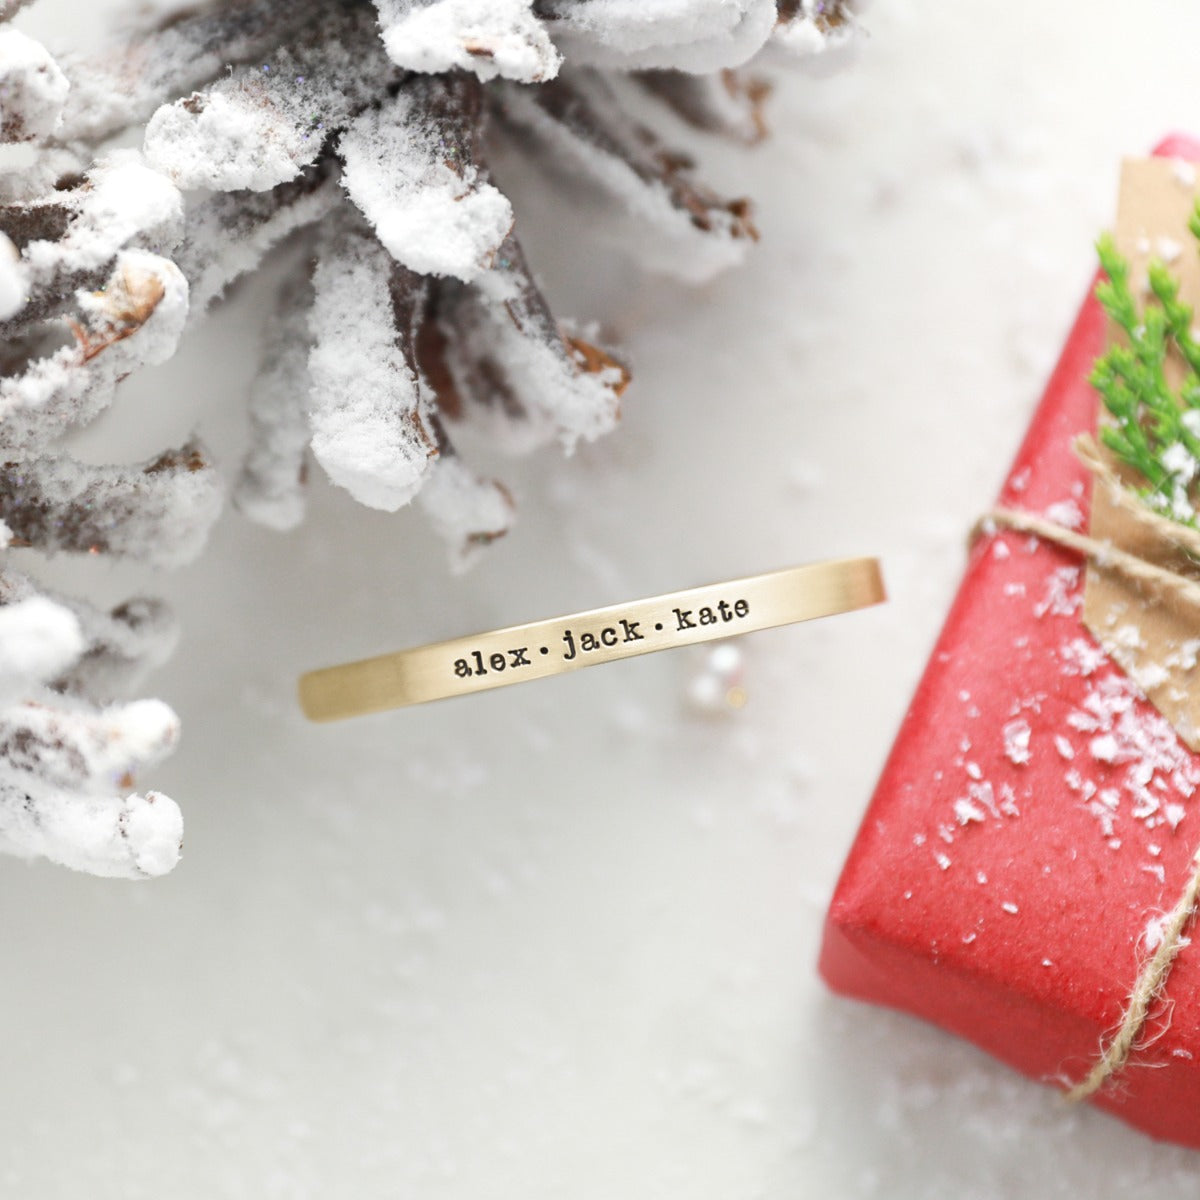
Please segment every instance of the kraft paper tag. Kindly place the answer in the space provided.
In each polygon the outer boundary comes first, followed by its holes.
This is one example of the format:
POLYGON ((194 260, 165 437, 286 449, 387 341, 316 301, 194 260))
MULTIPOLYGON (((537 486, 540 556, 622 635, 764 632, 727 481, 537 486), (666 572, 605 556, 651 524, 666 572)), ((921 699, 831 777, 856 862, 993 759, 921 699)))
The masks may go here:
MULTIPOLYGON (((1133 583, 1100 566, 1088 565, 1082 620, 1108 653, 1138 685, 1192 751, 1200 751, 1200 606, 1149 585, 1133 583)), ((1187 225, 1200 193, 1193 164, 1167 158, 1127 159, 1122 169, 1115 237, 1117 249, 1130 265, 1130 285, 1135 297, 1148 296, 1147 275, 1150 261, 1162 260, 1180 282, 1180 299, 1200 314, 1200 253, 1187 225)), ((1114 501, 1110 487, 1099 476, 1093 480, 1090 535, 1185 577, 1200 580, 1200 564, 1160 532, 1114 501)), ((1135 487, 1145 482, 1122 466, 1102 445, 1098 451, 1114 477, 1135 487)), ((1174 354, 1167 365, 1168 382, 1177 387, 1185 368, 1174 354)), ((1110 419, 1101 405, 1100 423, 1110 419)))

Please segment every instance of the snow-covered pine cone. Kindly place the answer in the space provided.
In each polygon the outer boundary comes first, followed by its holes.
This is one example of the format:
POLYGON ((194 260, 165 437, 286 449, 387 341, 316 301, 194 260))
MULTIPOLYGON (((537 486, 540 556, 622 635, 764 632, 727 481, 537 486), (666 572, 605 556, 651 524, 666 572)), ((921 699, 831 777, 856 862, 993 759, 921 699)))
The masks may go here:
MULTIPOLYGON (((487 161, 493 125, 553 170, 576 198, 620 211, 644 230, 637 253, 646 264, 700 280, 736 261, 755 234, 746 200, 724 200, 695 179, 688 157, 670 151, 630 108, 666 107, 692 126, 752 141, 761 136, 761 85, 734 72, 770 40, 811 54, 845 38, 854 20, 851 0, 272 0, 212 0, 124 31, 98 56, 52 56, 8 23, 25 0, 0 0, 0 140, 31 144, 31 161, 0 176, 0 452, 0 536, 7 547, 112 554, 167 566, 196 556, 218 511, 222 488, 203 447, 193 443, 141 465, 98 468, 74 461, 56 442, 107 408, 118 382, 141 365, 169 358, 186 326, 285 238, 310 247, 281 290, 250 401, 252 442, 234 494, 250 517, 283 529, 301 520, 307 453, 361 503, 392 511, 417 498, 460 562, 508 530, 513 514, 508 490, 465 465, 451 438, 457 424, 481 421, 499 442, 523 448, 557 438, 568 450, 613 428, 629 374, 615 357, 552 314, 526 263, 512 206, 492 180, 487 161), (143 128, 142 151, 105 149, 118 136, 143 128)), ((105 615, 80 602, 43 595, 29 578, 5 567, 0 574, 0 848, 104 874, 140 877, 170 869, 179 853, 179 811, 166 796, 123 796, 135 769, 166 752, 176 737, 175 717, 156 701, 115 704, 118 691, 167 652, 174 633, 162 606, 136 599, 105 615)))

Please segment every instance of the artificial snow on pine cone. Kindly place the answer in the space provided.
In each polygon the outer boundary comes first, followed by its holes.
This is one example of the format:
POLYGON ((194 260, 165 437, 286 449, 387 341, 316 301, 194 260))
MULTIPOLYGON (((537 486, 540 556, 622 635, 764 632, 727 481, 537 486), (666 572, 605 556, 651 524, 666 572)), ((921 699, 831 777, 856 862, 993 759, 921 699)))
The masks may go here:
MULTIPOLYGON (((657 107, 702 130, 758 141, 763 84, 736 71, 769 42, 811 54, 843 41, 853 25, 853 3, 806 0, 218 0, 192 8, 170 3, 131 19, 98 54, 55 56, 9 24, 0 24, 0 140, 28 144, 22 166, 0 172, 0 451, 0 519, 7 556, 26 548, 119 556, 168 567, 197 555, 219 510, 223 484, 197 441, 141 464, 96 467, 73 460, 59 441, 109 406, 118 382, 140 366, 169 359, 188 324, 276 247, 299 245, 264 339, 262 363, 250 395, 251 444, 232 491, 239 509, 264 524, 287 529, 302 519, 308 455, 362 504, 393 511, 416 499, 460 565, 508 530, 514 513, 508 489, 472 469, 455 450, 455 429, 474 423, 498 445, 522 450, 556 440, 568 451, 613 429, 630 375, 613 351, 549 310, 519 243, 520 221, 487 165, 494 135, 534 157, 581 203, 619 214, 640 262, 698 281, 738 261, 755 233, 747 200, 718 197, 647 124, 657 107)), ((168 652, 174 633, 163 607, 139 598, 105 614, 80 601, 50 596, 5 563, 0 595, 0 848, 103 874, 137 877, 168 871, 179 854, 179 810, 165 796, 127 794, 134 772, 171 748, 176 718, 154 700, 121 705, 117 696, 168 652)), ((0 0, 0 23, 12 18, 24 0, 0 0)))
MULTIPOLYGON (((187 283, 178 267, 158 251, 176 244, 182 228, 182 203, 177 189, 128 151, 96 159, 84 177, 64 179, 56 191, 0 207, 5 234, 0 272, 5 368, 0 391, 0 544, 9 561, 25 548, 118 556, 166 566, 184 562, 199 552, 220 505, 221 483, 198 443, 163 452, 147 463, 101 467, 79 463, 56 444, 63 434, 93 418, 109 404, 119 380, 144 363, 162 362, 173 353, 187 316, 187 283)), ((0 569, 0 849, 25 857, 41 857, 98 875, 145 878, 169 872, 179 858, 182 824, 179 809, 166 795, 133 791, 135 772, 167 755, 179 737, 177 717, 159 701, 118 702, 118 697, 146 670, 164 660, 175 642, 174 622, 157 601, 137 597, 106 613, 79 599, 48 595, 7 560, 0 569)), ((75 155, 52 147, 46 155, 59 165, 75 155)), ((5 112, 4 129, 28 128, 5 112)), ((19 189, 22 177, 10 172, 3 183, 19 189)))

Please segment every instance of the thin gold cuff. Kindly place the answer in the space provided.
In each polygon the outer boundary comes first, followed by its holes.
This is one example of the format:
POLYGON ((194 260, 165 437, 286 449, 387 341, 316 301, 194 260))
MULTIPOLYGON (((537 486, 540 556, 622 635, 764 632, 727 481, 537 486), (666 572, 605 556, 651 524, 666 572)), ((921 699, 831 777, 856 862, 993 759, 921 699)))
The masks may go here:
POLYGON ((302 711, 313 721, 330 721, 513 684, 646 653, 715 640, 858 609, 886 599, 878 559, 854 558, 806 565, 454 639, 305 673, 298 682, 302 711))

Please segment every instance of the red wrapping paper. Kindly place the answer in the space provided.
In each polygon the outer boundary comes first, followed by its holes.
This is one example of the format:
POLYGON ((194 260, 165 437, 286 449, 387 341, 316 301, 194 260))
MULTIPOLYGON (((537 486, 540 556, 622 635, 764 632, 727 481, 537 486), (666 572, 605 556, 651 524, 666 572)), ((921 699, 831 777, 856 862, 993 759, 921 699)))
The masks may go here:
MULTIPOLYGON (((1200 764, 1081 624, 1084 565, 1077 555, 1025 534, 1002 533, 976 541, 965 575, 849 855, 828 913, 819 969, 835 991, 921 1016, 969 1040, 1032 1078, 1068 1084, 1080 1081, 1119 1022, 1158 917, 1173 907, 1191 872, 1191 857, 1200 844, 1200 764)), ((1130 1064, 1091 1101, 1157 1137, 1200 1148, 1200 931, 1191 929, 1196 944, 1181 951, 1130 1064)), ((1075 435, 1096 428, 1097 396, 1085 380, 1107 337, 1104 313, 1088 295, 997 502, 1085 528, 1091 482, 1070 448, 1075 435)), ((1199 160, 1200 142, 1173 135, 1154 153, 1199 160)))

